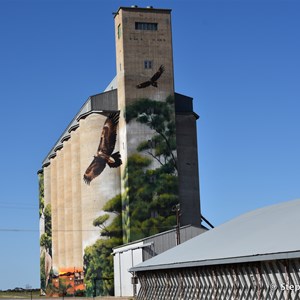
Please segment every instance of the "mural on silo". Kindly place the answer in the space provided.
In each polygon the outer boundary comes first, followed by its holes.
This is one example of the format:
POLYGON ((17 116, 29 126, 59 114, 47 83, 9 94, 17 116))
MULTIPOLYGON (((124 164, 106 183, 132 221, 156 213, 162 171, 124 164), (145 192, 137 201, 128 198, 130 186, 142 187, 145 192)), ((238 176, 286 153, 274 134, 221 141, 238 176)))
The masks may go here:
POLYGON ((106 166, 107 164, 111 168, 115 168, 119 167, 122 163, 121 157, 119 152, 113 153, 115 147, 117 134, 117 128, 119 120, 119 116, 120 112, 110 113, 106 120, 103 127, 100 142, 98 147, 97 152, 93 160, 85 172, 83 177, 85 182, 89 185, 92 180, 96 177, 100 175, 106 166))
POLYGON ((172 208, 179 202, 178 193, 177 155, 176 142, 173 67, 172 43, 170 11, 166 10, 121 8, 120 12, 114 16, 116 29, 116 77, 104 92, 88 98, 43 162, 44 202, 41 206, 41 286, 47 295, 84 295, 89 297, 103 295, 113 295, 113 265, 112 248, 148 236, 171 229, 176 225, 176 216, 172 208))
POLYGON ((170 96, 164 101, 158 101, 145 98, 137 100, 126 107, 126 120, 127 126, 136 126, 147 127, 151 130, 152 134, 145 139, 142 139, 137 146, 136 151, 128 156, 126 178, 124 178, 124 183, 126 187, 122 205, 123 221, 123 238, 124 242, 129 242, 155 234, 173 228, 176 223, 176 219, 172 209, 178 202, 178 188, 175 121, 174 110, 174 98, 170 96))
POLYGON ((109 234, 104 234, 103 230, 111 227, 119 221, 114 210, 107 211, 107 202, 120 193, 120 173, 119 168, 122 163, 117 138, 120 111, 113 112, 99 112, 81 116, 78 120, 79 124, 63 142, 62 146, 56 147, 48 164, 44 165, 43 172, 39 172, 39 205, 40 209, 41 283, 42 293, 52 296, 76 296, 89 295, 93 296, 96 291, 95 283, 102 275, 104 269, 96 265, 95 271, 87 267, 85 250, 98 245, 105 240, 106 248, 116 241, 112 240, 109 234), (89 273, 92 273, 93 284, 91 285, 89 279, 89 273), (44 191, 44 183, 48 189, 44 191))
POLYGON ((161 76, 164 71, 164 67, 165 66, 161 65, 156 73, 148 80, 137 85, 136 84, 136 88, 140 89, 143 88, 147 88, 145 87, 151 86, 158 87, 157 81, 161 76))
POLYGON ((172 209, 178 202, 178 185, 174 98, 173 95, 165 98, 160 93, 163 85, 161 80, 165 75, 165 66, 161 65, 149 79, 134 83, 134 88, 139 92, 138 96, 125 107, 125 111, 97 112, 81 116, 78 120, 79 126, 70 131, 70 136, 64 140, 62 147, 56 147, 49 164, 39 176, 40 188, 41 256, 41 288, 48 296, 84 295, 88 297, 103 295, 113 295, 114 289, 112 248, 142 238, 171 229, 176 225, 176 218, 172 209), (127 135, 127 145, 122 145, 127 149, 126 157, 120 149, 119 136, 127 131, 131 133, 127 135), (153 96, 156 92, 158 96, 154 99, 140 97, 141 94, 153 96), (120 129, 119 120, 121 116, 125 122, 120 129), (44 194, 44 181, 47 182, 47 190, 44 194))
POLYGON ((40 267, 41 289, 44 294, 50 281, 50 277, 52 269, 52 236, 51 213, 51 203, 45 204, 44 195, 44 175, 41 171, 38 175, 39 183, 39 205, 40 227, 40 267))
MULTIPOLYGON (((84 270, 87 296, 95 295, 113 295, 113 265, 112 248, 120 245, 129 242, 171 229, 176 225, 176 218, 172 209, 178 202, 178 182, 176 148, 174 97, 170 96, 160 101, 143 98, 139 98, 127 105, 124 114, 127 132, 130 131, 131 135, 127 137, 128 149, 127 159, 122 158, 124 165, 121 181, 123 186, 122 192, 111 198, 103 207, 105 213, 93 220, 93 225, 99 229, 100 238, 92 245, 85 248, 84 257, 84 270)), ((159 79, 165 70, 162 64, 156 73, 148 81, 142 81, 136 85, 136 89, 156 89, 159 85, 159 79)), ((100 177, 99 182, 105 183, 100 177)))
MULTIPOLYGON (((99 239, 93 244, 85 248, 84 253, 84 278, 87 296, 100 295, 113 295, 114 286, 113 285, 113 259, 111 255, 112 248, 122 243, 121 234, 122 234, 121 213, 121 209, 119 196, 117 195, 105 203, 102 209, 102 214, 93 220, 93 226, 99 228, 99 239)), ((118 168, 122 163, 121 157, 119 151, 114 152, 117 138, 117 130, 120 112, 116 112, 108 115, 103 127, 97 152, 84 174, 83 178, 85 183, 89 185, 92 180, 99 180, 98 185, 106 185, 108 178, 101 175, 107 164, 111 168, 118 168), (100 178, 96 178, 98 175, 100 178)), ((111 192, 115 193, 115 187, 111 192)))

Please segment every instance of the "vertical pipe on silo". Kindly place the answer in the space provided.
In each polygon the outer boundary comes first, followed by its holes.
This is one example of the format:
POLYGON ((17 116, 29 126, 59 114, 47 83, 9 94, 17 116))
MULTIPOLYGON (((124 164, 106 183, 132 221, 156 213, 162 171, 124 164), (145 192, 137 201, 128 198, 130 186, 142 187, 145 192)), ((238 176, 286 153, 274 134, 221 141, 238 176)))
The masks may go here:
POLYGON ((81 183, 82 177, 81 178, 80 158, 80 132, 81 128, 80 127, 75 131, 71 131, 71 154, 72 152, 71 161, 72 185, 72 203, 73 225, 73 263, 74 267, 78 268, 82 268, 83 264, 82 259, 83 259, 82 246, 82 217, 81 194, 81 183))
POLYGON ((83 252, 86 247, 90 245, 95 241, 98 236, 98 230, 93 226, 93 222, 97 215, 96 203, 99 199, 97 198, 96 191, 99 184, 99 177, 95 178, 88 186, 83 180, 83 175, 85 171, 92 161, 93 157, 96 153, 100 141, 100 137, 102 129, 100 120, 101 120, 100 115, 92 114, 84 119, 80 120, 80 154, 81 168, 82 174, 81 181, 82 191, 81 189, 82 211, 82 225, 83 233, 82 231, 83 249, 82 247, 83 252))
POLYGON ((65 201, 64 196, 64 181, 63 183, 64 175, 64 160, 63 162, 64 156, 63 150, 64 149, 56 151, 57 155, 56 157, 57 161, 57 201, 58 223, 58 251, 60 266, 59 264, 59 269, 66 267, 65 262, 65 215, 64 206, 65 208, 64 201, 65 201))
POLYGON ((73 206, 72 199, 72 183, 71 160, 71 140, 69 140, 64 142, 64 149, 63 147, 64 155, 64 195, 65 203, 64 210, 65 216, 64 214, 65 224, 65 249, 66 267, 69 268, 74 266, 73 261, 73 250, 72 252, 73 244, 73 209, 72 204, 73 206))
POLYGON ((58 271, 59 265, 59 253, 58 249, 59 245, 58 236, 58 211, 57 190, 57 160, 55 156, 51 161, 51 167, 50 171, 51 181, 51 194, 50 194, 52 214, 52 249, 53 267, 54 271, 58 271))
POLYGON ((49 204, 51 204, 51 164, 48 166, 43 168, 44 176, 44 201, 45 207, 49 204))

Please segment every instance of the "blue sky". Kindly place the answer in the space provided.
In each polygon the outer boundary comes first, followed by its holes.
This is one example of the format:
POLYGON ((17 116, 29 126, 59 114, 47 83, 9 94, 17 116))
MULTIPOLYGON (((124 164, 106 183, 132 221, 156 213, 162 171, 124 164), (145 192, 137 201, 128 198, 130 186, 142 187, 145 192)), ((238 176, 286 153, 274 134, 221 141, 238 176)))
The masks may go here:
POLYGON ((29 286, 39 287, 38 183, 36 174, 48 152, 78 110, 89 96, 103 91, 115 74, 114 26, 112 13, 120 6, 138 5, 172 9, 175 80, 175 91, 194 98, 194 110, 201 117, 198 121, 198 143, 202 214, 214 225, 218 225, 249 210, 284 201, 300 198, 299 172, 300 168, 300 125, 299 121, 300 105, 300 2, 289 0, 232 1, 196 0, 157 1, 65 0, 0 0, 0 95, 2 110, 0 121, 2 142, 0 160, 1 171, 0 210, 0 263, 2 271, 0 289, 29 286))

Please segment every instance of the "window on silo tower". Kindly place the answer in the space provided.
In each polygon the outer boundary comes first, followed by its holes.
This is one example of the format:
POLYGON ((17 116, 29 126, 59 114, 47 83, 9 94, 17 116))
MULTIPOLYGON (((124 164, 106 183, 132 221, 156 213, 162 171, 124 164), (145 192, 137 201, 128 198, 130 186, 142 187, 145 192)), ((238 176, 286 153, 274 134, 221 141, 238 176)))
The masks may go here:
POLYGON ((144 63, 144 68, 147 69, 152 69, 152 61, 150 60, 145 60, 144 63))
POLYGON ((138 30, 144 30, 157 31, 158 27, 158 23, 141 22, 135 22, 135 29, 138 30))

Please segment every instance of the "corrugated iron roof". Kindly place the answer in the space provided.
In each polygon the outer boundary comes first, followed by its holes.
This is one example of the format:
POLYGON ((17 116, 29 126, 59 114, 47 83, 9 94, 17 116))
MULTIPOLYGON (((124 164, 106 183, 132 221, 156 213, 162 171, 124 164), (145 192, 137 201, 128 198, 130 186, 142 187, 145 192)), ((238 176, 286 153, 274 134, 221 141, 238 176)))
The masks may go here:
POLYGON ((56 156, 55 152, 63 147, 63 143, 66 139, 66 137, 69 137, 69 133, 79 127, 79 123, 78 122, 81 117, 87 114, 94 112, 99 112, 100 110, 107 111, 113 111, 117 110, 117 90, 112 89, 89 97, 72 120, 46 156, 43 162, 43 167, 49 164, 50 159, 56 156))
POLYGON ((164 269, 188 267, 217 264, 235 263, 276 259, 286 259, 294 257, 300 257, 300 241, 299 237, 300 221, 300 198, 299 200, 289 201, 255 210, 242 215, 192 239, 167 251, 132 268, 130 271, 145 271, 153 269, 164 269))

